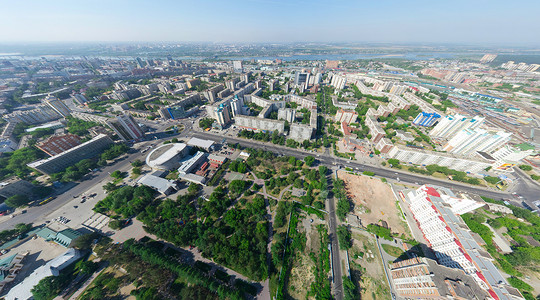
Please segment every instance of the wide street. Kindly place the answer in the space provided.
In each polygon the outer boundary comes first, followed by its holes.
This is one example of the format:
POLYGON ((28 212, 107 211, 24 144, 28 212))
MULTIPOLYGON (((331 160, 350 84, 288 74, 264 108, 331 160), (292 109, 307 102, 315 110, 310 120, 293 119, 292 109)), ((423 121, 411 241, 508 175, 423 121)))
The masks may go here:
MULTIPOLYGON (((290 148, 263 142, 234 137, 219 135, 209 132, 201 132, 185 133, 195 137, 212 140, 219 142, 225 138, 228 143, 238 143, 243 146, 253 148, 265 149, 283 155, 294 156, 298 158, 303 158, 309 155, 316 156, 322 165, 348 167, 362 171, 370 171, 381 177, 397 180, 401 182, 421 185, 426 184, 436 185, 463 192, 481 195, 495 199, 507 199, 513 197, 509 193, 461 183, 453 181, 449 181, 423 175, 408 173, 395 169, 353 161, 337 157, 333 157, 326 153, 321 154, 309 152, 304 150, 290 148)), ((532 183, 526 183, 529 179, 523 178, 520 186, 518 192, 528 203, 540 199, 540 187, 532 183)))

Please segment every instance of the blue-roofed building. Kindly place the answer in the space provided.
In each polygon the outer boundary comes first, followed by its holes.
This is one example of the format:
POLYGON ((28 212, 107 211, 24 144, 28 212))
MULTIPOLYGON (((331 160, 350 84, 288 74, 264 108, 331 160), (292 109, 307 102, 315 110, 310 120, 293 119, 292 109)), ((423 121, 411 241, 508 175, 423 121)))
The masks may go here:
POLYGON ((422 112, 417 115, 417 116, 413 122, 413 124, 419 126, 430 127, 434 125, 441 117, 442 116, 436 113, 430 113, 422 112))

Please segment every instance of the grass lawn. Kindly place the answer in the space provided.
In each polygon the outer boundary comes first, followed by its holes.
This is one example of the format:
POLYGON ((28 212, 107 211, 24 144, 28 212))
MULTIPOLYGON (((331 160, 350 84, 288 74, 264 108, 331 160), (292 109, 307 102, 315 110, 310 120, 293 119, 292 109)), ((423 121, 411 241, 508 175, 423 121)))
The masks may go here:
POLYGON ((382 244, 382 248, 383 248, 385 252, 392 256, 397 258, 401 256, 404 252, 403 250, 397 247, 385 244, 382 244))

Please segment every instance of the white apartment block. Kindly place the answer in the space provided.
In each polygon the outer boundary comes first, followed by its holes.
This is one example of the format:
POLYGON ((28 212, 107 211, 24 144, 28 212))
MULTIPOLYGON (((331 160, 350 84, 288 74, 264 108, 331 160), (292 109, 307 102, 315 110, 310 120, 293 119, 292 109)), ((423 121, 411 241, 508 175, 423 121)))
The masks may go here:
POLYGON ((457 114, 458 115, 449 115, 442 117, 438 124, 430 131, 429 136, 437 138, 446 139, 450 138, 455 134, 460 131, 464 129, 473 129, 477 128, 484 123, 485 118, 477 116, 473 117, 472 118, 457 114))
POLYGON ((492 298, 509 300, 521 298, 514 292, 510 292, 511 289, 504 278, 493 264, 492 259, 474 239, 469 229, 460 217, 453 212, 450 205, 444 200, 439 192, 432 187, 424 185, 417 189, 408 193, 407 198, 410 210, 429 246, 434 252, 439 264, 452 268, 460 269, 473 278, 480 287, 489 293, 492 298))
POLYGON ((394 146, 388 153, 388 157, 397 159, 404 163, 409 163, 419 165, 429 165, 434 164, 447 167, 455 170, 474 173, 477 173, 492 165, 492 162, 486 160, 480 159, 471 160, 462 158, 449 154, 437 152, 433 152, 417 149, 410 148, 403 146, 394 146))
POLYGON ((366 126, 370 129, 370 133, 372 137, 371 139, 373 143, 377 143, 387 134, 384 130, 379 124, 375 118, 371 116, 367 116, 369 117, 366 117, 365 122, 366 126))
POLYGON ((336 91, 343 89, 345 86, 347 81, 346 77, 338 75, 334 75, 333 77, 332 75, 331 86, 335 87, 336 91))
POLYGON ((505 145, 511 138, 511 133, 500 131, 493 133, 487 131, 483 129, 478 128, 476 129, 464 129, 460 131, 444 145, 443 150, 453 154, 464 155, 471 155, 477 152, 482 152, 489 153, 498 149, 505 145))
POLYGON ((353 111, 349 111, 341 109, 337 111, 335 117, 334 116, 334 121, 341 123, 344 122, 348 124, 353 123, 357 120, 358 114, 357 112, 353 111))
POLYGON ((422 99, 418 97, 414 94, 410 92, 406 92, 403 97, 407 100, 412 104, 417 105, 423 112, 430 113, 436 113, 440 115, 444 115, 442 113, 437 110, 430 104, 422 99))

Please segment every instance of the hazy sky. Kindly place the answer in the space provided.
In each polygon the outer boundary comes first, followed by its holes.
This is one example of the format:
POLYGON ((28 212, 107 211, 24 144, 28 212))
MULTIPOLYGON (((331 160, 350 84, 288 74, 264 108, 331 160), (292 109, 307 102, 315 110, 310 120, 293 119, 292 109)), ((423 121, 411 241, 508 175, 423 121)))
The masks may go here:
POLYGON ((197 0, 193 1, 179 0, 155 0, 149 1, 129 0, 28 0, 20 1, 0 0, 0 42, 25 41, 199 41, 222 42, 280 42, 303 41, 354 42, 411 42, 540 45, 540 0, 502 0, 331 0, 197 0))

